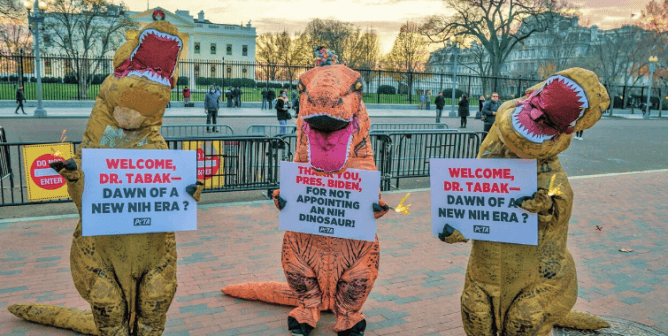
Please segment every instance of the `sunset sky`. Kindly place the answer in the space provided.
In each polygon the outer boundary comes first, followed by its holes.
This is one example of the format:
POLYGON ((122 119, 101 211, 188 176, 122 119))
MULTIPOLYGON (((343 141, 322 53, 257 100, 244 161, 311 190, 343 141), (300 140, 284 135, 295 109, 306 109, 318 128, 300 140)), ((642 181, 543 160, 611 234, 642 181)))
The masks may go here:
MULTIPOLYGON (((246 23, 250 20, 252 25, 257 28, 258 34, 286 30, 290 32, 302 31, 307 23, 314 18, 331 19, 352 22, 363 28, 370 27, 377 30, 381 38, 383 52, 389 52, 400 25, 408 20, 421 21, 427 16, 437 14, 449 14, 442 0, 289 0, 209 1, 155 0, 149 2, 150 7, 160 6, 173 12, 177 9, 188 10, 195 17, 200 10, 204 10, 205 18, 215 23, 235 24, 246 23)), ((570 2, 579 7, 583 17, 583 22, 598 26, 603 29, 613 28, 631 20, 631 13, 635 13, 636 19, 649 0, 579 0, 570 2)), ((124 0, 130 9, 138 11, 146 9, 148 3, 144 0, 124 0)))

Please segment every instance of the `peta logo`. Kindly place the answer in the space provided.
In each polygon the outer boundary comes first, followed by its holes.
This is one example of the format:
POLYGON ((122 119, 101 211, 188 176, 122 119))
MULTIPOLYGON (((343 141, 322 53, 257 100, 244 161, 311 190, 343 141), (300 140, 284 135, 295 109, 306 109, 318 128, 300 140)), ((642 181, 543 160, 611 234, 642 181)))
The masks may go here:
POLYGON ((489 234, 490 232, 490 230, 489 226, 475 225, 473 227, 473 232, 476 233, 489 234))
POLYGON ((134 218, 134 226, 150 226, 151 224, 151 218, 134 218))
POLYGON ((319 228, 319 233, 330 234, 334 234, 334 228, 321 226, 319 228))

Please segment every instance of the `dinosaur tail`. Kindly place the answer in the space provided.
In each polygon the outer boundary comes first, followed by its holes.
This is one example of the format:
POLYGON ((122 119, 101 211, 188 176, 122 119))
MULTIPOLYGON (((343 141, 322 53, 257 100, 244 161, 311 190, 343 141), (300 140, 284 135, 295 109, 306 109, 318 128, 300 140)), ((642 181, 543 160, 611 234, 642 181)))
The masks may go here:
POLYGON ((287 283, 281 283, 271 281, 273 282, 252 282, 239 284, 229 285, 220 290, 227 295, 248 300, 257 300, 265 302, 291 306, 298 306, 299 304, 298 298, 295 292, 289 287, 287 283))
POLYGON ((566 316, 555 324, 555 326, 563 327, 567 328, 583 330, 596 330, 604 328, 609 328, 610 324, 602 319, 592 315, 586 313, 571 311, 566 316))
POLYGON ((82 334, 95 335, 99 335, 98 329, 94 323, 92 312, 88 310, 41 304, 13 304, 7 308, 11 313, 20 318, 37 323, 75 331, 82 334))

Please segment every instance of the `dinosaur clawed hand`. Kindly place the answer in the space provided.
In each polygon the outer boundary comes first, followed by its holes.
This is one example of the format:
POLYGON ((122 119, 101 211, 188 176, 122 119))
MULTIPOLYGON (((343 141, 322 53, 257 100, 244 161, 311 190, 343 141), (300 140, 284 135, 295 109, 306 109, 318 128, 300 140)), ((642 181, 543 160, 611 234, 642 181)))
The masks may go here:
POLYGON ((390 209, 390 208, 386 203, 385 201, 381 200, 378 201, 380 202, 372 204, 374 214, 374 218, 377 219, 381 217, 387 213, 390 209))
POLYGON ((445 224, 443 230, 438 236, 440 240, 448 243, 451 244, 459 242, 464 242, 465 244, 469 240, 465 238, 461 233, 461 232, 456 229, 448 224, 445 224))
POLYGON ((552 209, 553 205, 553 201, 547 190, 548 189, 540 188, 530 197, 522 197, 517 199, 515 203, 520 205, 521 208, 528 211, 532 213, 537 213, 542 214, 548 212, 552 209))
POLYGON ((69 159, 65 161, 56 161, 49 163, 50 167, 60 174, 62 176, 69 182, 76 182, 82 177, 81 172, 78 168, 76 163, 73 159, 69 159))
POLYGON ((196 184, 192 184, 187 186, 185 191, 195 199, 195 201, 199 202, 201 198, 201 194, 204 188, 204 183, 200 181, 197 181, 196 184))
POLYGON ((273 197, 274 203, 276 207, 278 210, 282 210, 285 206, 287 202, 285 199, 280 196, 280 189, 275 189, 277 190, 274 190, 272 195, 273 197))

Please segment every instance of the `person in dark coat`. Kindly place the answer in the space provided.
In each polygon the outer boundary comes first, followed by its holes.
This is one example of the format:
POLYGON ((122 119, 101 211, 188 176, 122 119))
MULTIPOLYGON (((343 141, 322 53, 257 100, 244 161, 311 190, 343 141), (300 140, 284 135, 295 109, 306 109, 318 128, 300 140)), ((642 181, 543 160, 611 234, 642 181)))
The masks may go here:
MULTIPOLYGON (((210 130, 208 126, 210 124, 217 125, 217 116, 219 108, 219 100, 220 96, 218 92, 212 84, 209 91, 205 96, 204 101, 204 108, 207 115, 207 123, 206 121, 207 126, 206 130, 209 134, 210 130)), ((218 132, 217 127, 213 127, 213 132, 218 132)))
POLYGON ((464 94, 460 99, 458 106, 458 110, 461 120, 461 124, 460 128, 466 128, 467 122, 467 118, 469 115, 469 101, 468 96, 464 94))
POLYGON ((439 92, 437 97, 435 98, 436 112, 436 123, 440 123, 440 120, 442 113, 443 108, 445 104, 445 100, 443 96, 443 92, 439 92))
POLYGON ((236 87, 234 91, 235 107, 241 107, 241 96, 243 93, 240 88, 241 87, 236 87))
POLYGON ((261 108, 262 110, 266 108, 267 107, 268 97, 268 93, 266 88, 264 89, 263 89, 261 93, 262 99, 262 106, 261 108))
POLYGON ((228 108, 233 107, 233 102, 234 96, 233 89, 231 86, 225 93, 225 95, 227 99, 227 106, 228 108))
POLYGON ((484 127, 484 132, 488 132, 491 128, 495 121, 495 118, 497 111, 501 104, 498 93, 494 92, 491 97, 491 101, 485 103, 482 110, 482 114, 485 116, 484 127))
POLYGON ((480 96, 479 99, 479 110, 476 114, 475 119, 481 119, 482 117, 482 112, 483 106, 485 102, 485 98, 484 96, 480 96))
POLYGON ((27 102, 24 95, 23 86, 21 86, 17 89, 16 94, 16 101, 18 104, 18 105, 15 111, 15 114, 18 114, 19 107, 21 109, 24 115, 26 114, 24 110, 23 102, 27 102))
POLYGON ((278 135, 282 135, 286 134, 286 129, 287 121, 289 118, 288 113, 288 102, 287 104, 288 99, 286 94, 282 92, 282 96, 277 99, 275 108, 277 112, 277 117, 280 126, 279 130, 278 135))
POLYGON ((272 106, 276 97, 276 93, 273 89, 269 89, 268 93, 268 97, 269 109, 272 109, 272 106))

